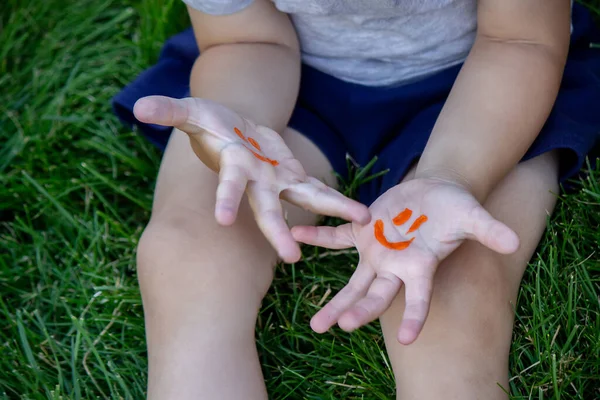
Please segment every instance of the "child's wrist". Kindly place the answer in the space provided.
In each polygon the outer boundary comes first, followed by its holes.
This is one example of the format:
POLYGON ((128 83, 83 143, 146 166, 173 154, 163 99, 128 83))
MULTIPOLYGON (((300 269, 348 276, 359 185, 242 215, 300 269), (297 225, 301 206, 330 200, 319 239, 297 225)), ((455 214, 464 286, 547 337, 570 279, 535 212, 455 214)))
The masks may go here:
POLYGON ((441 182, 458 186, 469 192, 481 202, 486 197, 489 191, 487 187, 483 184, 471 174, 469 174, 465 171, 461 171, 457 168, 440 166, 430 166, 418 165, 413 179, 421 179, 436 180, 441 182))

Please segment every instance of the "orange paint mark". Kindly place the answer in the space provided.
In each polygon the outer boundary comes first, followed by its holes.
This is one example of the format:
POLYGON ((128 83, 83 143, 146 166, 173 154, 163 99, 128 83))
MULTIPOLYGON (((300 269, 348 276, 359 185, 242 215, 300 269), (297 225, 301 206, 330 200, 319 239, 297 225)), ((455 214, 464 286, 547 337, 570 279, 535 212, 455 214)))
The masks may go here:
POLYGON ((249 136, 248 141, 249 143, 258 150, 261 151, 261 147, 260 146, 256 140, 250 137, 249 136))
POLYGON ((247 141, 246 137, 243 134, 237 127, 234 127, 234 131, 242 140, 247 141))
POLYGON ((415 220, 407 232, 407 234, 415 231, 424 223, 429 219, 424 215, 421 215, 415 220))
POLYGON ((384 234, 384 222, 380 219, 375 222, 374 227, 374 235, 377 241, 385 247, 389 249, 396 250, 403 250, 409 247, 412 242, 413 242, 415 238, 413 238, 407 241, 393 242, 389 242, 386 238, 384 234))
POLYGON ((271 159, 263 156, 249 148, 248 148, 255 157, 260 160, 264 162, 270 163, 271 165, 275 166, 279 165, 278 161, 274 160, 271 159))
MULTIPOLYGON (((236 127, 234 127, 234 132, 244 141, 249 143, 258 150, 261 151, 261 147, 255 139, 251 138, 246 138, 242 132, 236 127)), ((270 163, 273 167, 279 165, 278 161, 271 159, 260 154, 248 147, 246 147, 256 158, 264 162, 270 163)))
POLYGON ((411 210, 407 208, 406 209, 397 215, 392 221, 395 225, 402 225, 408 221, 412 215, 412 210, 411 210))

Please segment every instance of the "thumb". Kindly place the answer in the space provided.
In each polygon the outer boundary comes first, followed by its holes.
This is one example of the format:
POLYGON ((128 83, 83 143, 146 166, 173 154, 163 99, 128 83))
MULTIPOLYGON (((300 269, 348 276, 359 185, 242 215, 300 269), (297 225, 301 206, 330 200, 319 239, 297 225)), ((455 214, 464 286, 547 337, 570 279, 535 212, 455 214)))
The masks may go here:
POLYGON ((191 108, 194 106, 193 99, 177 99, 164 96, 148 96, 140 99, 134 104, 133 112, 136 118, 141 122, 166 126, 172 126, 188 133, 192 134, 201 132, 203 130, 197 125, 190 122, 191 108))
POLYGON ((519 247, 519 237, 511 228, 496 219, 480 205, 479 205, 471 211, 468 218, 464 223, 463 229, 468 239, 475 240, 492 250, 502 254, 513 254, 519 247))

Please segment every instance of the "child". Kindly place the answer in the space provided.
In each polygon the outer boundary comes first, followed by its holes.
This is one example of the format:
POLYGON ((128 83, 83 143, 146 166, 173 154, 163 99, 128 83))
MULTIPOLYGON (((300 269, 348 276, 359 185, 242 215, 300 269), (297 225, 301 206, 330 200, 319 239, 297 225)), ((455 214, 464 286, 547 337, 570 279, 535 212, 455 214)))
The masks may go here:
POLYGON ((253 339, 254 326, 261 301, 269 287, 277 259, 292 263, 300 259, 299 241, 334 249, 357 247, 361 260, 348 284, 310 321, 314 331, 325 332, 335 324, 348 332, 380 318, 397 385, 398 399, 478 398, 502 399, 508 386, 508 360, 515 302, 522 274, 541 237, 560 183, 577 174, 600 133, 600 51, 590 48, 593 30, 588 13, 566 0, 347 0, 186 0, 193 28, 169 40, 159 62, 115 98, 115 110, 124 122, 135 124, 159 147, 167 144, 158 179, 152 216, 138 247, 138 267, 145 312, 149 358, 149 399, 266 399, 267 395, 253 339), (332 170, 344 174, 346 153, 362 165, 379 156, 372 173, 389 169, 389 173, 361 187, 360 204, 337 194, 332 170), (316 214, 341 216, 350 222, 339 227, 312 227, 316 214))

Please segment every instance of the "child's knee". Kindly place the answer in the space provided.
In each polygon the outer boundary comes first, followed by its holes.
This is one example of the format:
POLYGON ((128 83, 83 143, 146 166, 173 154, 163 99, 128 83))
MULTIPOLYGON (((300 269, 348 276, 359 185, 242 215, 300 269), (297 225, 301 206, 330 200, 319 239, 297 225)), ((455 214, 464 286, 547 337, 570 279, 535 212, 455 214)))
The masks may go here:
MULTIPOLYGON (((458 358, 470 358, 472 362, 493 356, 498 357, 507 354, 512 330, 513 310, 512 297, 508 278, 502 269, 505 267, 499 257, 464 245, 441 264, 436 274, 430 311, 421 334, 413 346, 397 346, 395 339, 404 308, 403 292, 395 301, 382 320, 384 332, 388 340, 392 355, 399 357, 405 356, 414 361, 414 357, 430 355, 433 350, 441 360, 450 360, 458 358)), ((491 370, 497 371, 498 364, 490 365, 491 370)), ((491 371, 479 371, 485 374, 491 371)))
POLYGON ((449 257, 441 263, 436 274, 434 286, 434 294, 453 304, 452 300, 460 302, 469 300, 476 301, 488 300, 484 304, 492 303, 496 304, 510 302, 514 287, 518 286, 523 268, 508 268, 507 263, 503 256, 492 251, 475 242, 467 241, 449 257))
POLYGON ((239 296, 241 301, 250 301, 249 295, 259 303, 271 284, 273 273, 273 266, 276 260, 274 252, 260 235, 242 224, 230 227, 220 227, 211 219, 212 215, 202 218, 190 213, 185 214, 174 212, 153 219, 146 228, 140 239, 137 250, 137 262, 138 276, 145 302, 157 298, 170 297, 171 301, 180 302, 185 299, 196 301, 202 298, 208 300, 227 297, 234 303, 239 296))
POLYGON ((465 344, 479 350, 486 347, 504 346, 509 343, 514 312, 514 304, 520 276, 511 276, 505 263, 500 256, 474 243, 469 243, 443 262, 437 274, 429 323, 437 325, 441 329, 453 329, 468 339, 465 344))

